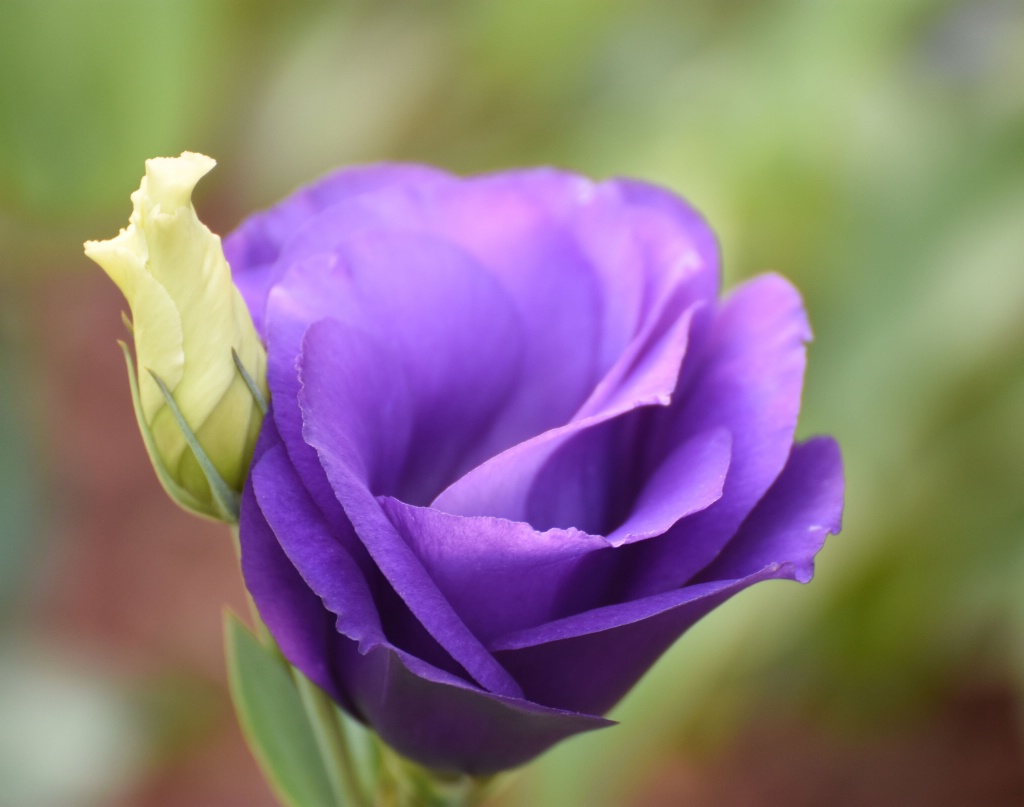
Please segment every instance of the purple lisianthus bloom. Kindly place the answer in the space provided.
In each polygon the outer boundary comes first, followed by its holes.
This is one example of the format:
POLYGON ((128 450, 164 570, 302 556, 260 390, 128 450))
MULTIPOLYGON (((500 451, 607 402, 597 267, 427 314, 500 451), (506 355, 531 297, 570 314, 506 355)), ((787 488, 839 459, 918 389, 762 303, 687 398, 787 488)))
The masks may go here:
POLYGON ((809 330, 799 294, 779 275, 755 277, 720 300, 717 243, 701 217, 669 192, 632 180, 593 181, 552 170, 531 170, 465 179, 417 166, 377 166, 338 171, 248 220, 223 243, 232 271, 267 347, 271 414, 264 422, 241 508, 242 570, 260 613, 288 659, 399 752, 431 768, 482 775, 521 764, 569 735, 609 725, 604 715, 683 631, 741 589, 772 577, 808 581, 825 535, 840 530, 843 484, 839 449, 829 437, 794 444, 809 330))

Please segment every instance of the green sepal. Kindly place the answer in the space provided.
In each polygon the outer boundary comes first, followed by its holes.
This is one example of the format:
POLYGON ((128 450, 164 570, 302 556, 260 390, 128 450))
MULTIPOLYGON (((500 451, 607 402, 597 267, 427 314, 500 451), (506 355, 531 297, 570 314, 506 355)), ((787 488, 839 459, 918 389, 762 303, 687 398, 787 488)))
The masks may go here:
POLYGON ((333 794, 331 782, 322 760, 317 741, 306 715, 302 701, 287 663, 275 648, 264 646, 231 612, 226 612, 224 628, 229 685, 233 702, 245 737, 263 773, 278 799, 288 807, 340 807, 333 794))
POLYGON ((257 407, 262 415, 266 416, 268 409, 268 404, 266 399, 253 379, 246 369, 237 351, 232 347, 232 357, 235 365, 239 373, 250 392, 257 407))
POLYGON ((447 774, 433 771, 402 757, 383 743, 379 741, 382 775, 378 791, 380 802, 405 807, 476 807, 482 804, 508 781, 510 773, 478 777, 461 774, 447 774))
POLYGON ((167 470, 158 454, 154 440, 144 418, 132 354, 127 344, 119 339, 118 344, 123 352, 127 367, 133 406, 145 447, 157 477, 168 496, 179 505, 197 515, 211 519, 210 513, 197 498, 173 479, 167 470))
POLYGON ((210 487, 211 493, 222 520, 232 523, 237 523, 239 519, 239 497, 226 483, 203 449, 177 404, 171 392, 161 378, 151 370, 148 371, 156 383, 179 427, 189 447, 192 451, 210 487))

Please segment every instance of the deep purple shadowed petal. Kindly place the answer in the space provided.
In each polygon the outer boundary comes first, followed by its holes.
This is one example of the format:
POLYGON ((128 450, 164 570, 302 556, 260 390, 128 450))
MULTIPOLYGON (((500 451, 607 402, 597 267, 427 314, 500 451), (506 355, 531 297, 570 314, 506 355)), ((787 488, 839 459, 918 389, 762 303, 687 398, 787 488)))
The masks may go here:
POLYGON ((799 295, 787 281, 776 275, 763 275, 747 282, 733 291, 714 320, 703 351, 702 363, 687 380, 687 388, 654 430, 667 445, 674 445, 695 432, 716 427, 728 428, 733 440, 732 457, 722 497, 712 506, 677 523, 660 541, 636 544, 631 560, 637 572, 624 598, 633 599, 681 586, 715 558, 783 468, 792 445, 800 404, 807 341, 811 336, 799 295))
MULTIPOLYGON (((332 675, 330 660, 334 631, 334 618, 325 611, 319 599, 292 565, 266 520, 256 500, 251 475, 242 494, 240 523, 241 565, 246 586, 258 608, 261 617, 287 658, 311 680, 348 708, 353 708, 346 692, 338 686, 332 675)), ((261 443, 276 442, 276 435, 271 425, 264 428, 260 439, 261 443)), ((253 470, 260 464, 257 459, 253 470)))
POLYGON ((592 611, 507 635, 490 643, 498 658, 519 680, 527 697, 540 703, 556 703, 562 708, 597 713, 608 711, 683 631, 734 593, 758 581, 771 578, 810 579, 814 557, 828 533, 839 532, 842 506, 842 471, 837 444, 825 437, 796 446, 783 472, 750 515, 730 545, 697 582, 683 588, 592 611))
POLYGON ((676 446, 647 477, 628 518, 606 537, 614 547, 661 535, 680 519, 705 509, 720 498, 729 465, 731 450, 731 434, 720 428, 703 432, 676 446))
MULTIPOLYGON (((373 569, 373 593, 365 577, 344 546, 351 542, 340 540, 339 534, 351 533, 351 525, 325 522, 306 492, 281 447, 276 446, 266 452, 253 474, 256 500, 267 523, 274 532, 281 547, 310 590, 318 596, 326 610, 336 615, 328 633, 343 635, 357 642, 361 654, 381 644, 397 645, 435 667, 439 667, 464 681, 467 673, 424 630, 379 577, 379 572, 373 569)), ((307 656, 296 655, 296 664, 302 668, 307 656)), ((348 682, 348 677, 342 672, 337 681, 348 682)), ((279 603, 272 602, 267 606, 272 609, 279 607, 279 603)))
POLYGON ((558 704, 560 708, 602 714, 612 708, 679 636, 705 615, 739 591, 759 581, 793 574, 787 566, 776 564, 743 579, 700 584, 619 605, 599 609, 506 636, 491 644, 495 654, 520 682, 528 699, 543 704, 558 704))
POLYGON ((462 517, 427 508, 414 507, 392 498, 382 498, 381 504, 398 531, 421 560, 433 579, 470 628, 484 642, 502 634, 528 626, 534 626, 572 612, 579 598, 573 589, 582 561, 593 552, 611 552, 604 539, 575 530, 553 530, 538 532, 525 523, 489 517, 462 517))
MULTIPOLYGON (((436 770, 485 775, 521 765, 567 737, 615 724, 598 716, 551 708, 527 701, 481 692, 456 681, 444 681, 436 671, 409 655, 381 646, 347 665, 357 696, 358 712, 364 715, 384 741, 406 756, 436 770)), ((341 653, 352 657, 352 648, 341 648, 341 653)))
MULTIPOLYGON (((250 485, 242 499, 242 563, 247 585, 263 618, 288 660, 359 718, 369 723, 390 744, 403 753, 437 769, 486 774, 521 764, 568 736, 612 724, 597 716, 571 713, 481 691, 466 682, 392 646, 379 633, 379 625, 370 613, 357 618, 360 582, 350 560, 320 532, 317 542, 310 542, 304 549, 322 551, 316 564, 303 557, 302 536, 324 529, 318 520, 309 518, 308 505, 295 508, 288 494, 267 493, 266 501, 280 532, 272 531, 250 485), (310 576, 304 581, 276 539, 285 536, 310 576), (324 591, 324 603, 343 614, 339 617, 327 611, 313 590, 324 591), (287 523, 296 509, 307 519, 304 523, 287 523), (294 525, 300 527, 297 537, 287 534, 294 525), (361 645, 343 634, 362 636, 361 645), (334 623, 345 627, 342 633, 335 632, 334 623)), ((266 485, 288 476, 278 477, 281 466, 266 468, 266 485)), ((276 448, 265 455, 275 464, 286 456, 276 448)))
POLYGON ((538 519, 534 526, 543 529, 553 526, 567 526, 565 519, 578 507, 575 501, 542 502, 533 497, 560 496, 570 488, 534 487, 538 473, 557 452, 571 440, 580 438, 595 427, 642 407, 669 404, 688 341, 689 328, 695 308, 679 312, 674 296, 670 296, 595 390, 571 422, 516 445, 476 467, 444 491, 433 503, 435 508, 458 515, 488 515, 514 520, 538 519))
POLYGON ((259 508, 289 560, 302 577, 307 587, 318 596, 327 610, 337 616, 337 631, 358 642, 361 648, 371 647, 384 640, 379 615, 365 577, 333 532, 352 529, 349 524, 326 525, 292 467, 282 446, 278 445, 268 450, 251 474, 252 488, 259 508))
MULTIPOLYGON (((300 402, 305 425, 303 438, 315 449, 347 517, 374 562, 425 629, 472 678, 491 692, 518 697, 521 693, 517 684, 499 665, 452 608, 420 562, 389 521, 367 485, 368 462, 374 461, 360 453, 360 440, 381 440, 381 430, 366 422, 365 409, 377 397, 358 388, 361 379, 383 378, 386 374, 352 363, 356 333, 342 324, 327 319, 311 327, 304 341, 300 371, 303 386, 300 402), (349 350, 339 350, 340 345, 349 345, 349 350)), ((389 403, 386 397, 375 402, 385 413, 389 403)))

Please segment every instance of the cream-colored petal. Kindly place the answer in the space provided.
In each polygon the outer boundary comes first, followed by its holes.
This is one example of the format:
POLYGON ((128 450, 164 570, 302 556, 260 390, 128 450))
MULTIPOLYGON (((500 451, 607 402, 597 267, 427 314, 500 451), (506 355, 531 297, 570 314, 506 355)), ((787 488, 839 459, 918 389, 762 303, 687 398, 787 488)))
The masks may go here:
MULTIPOLYGON (((248 469, 260 418, 253 398, 234 364, 233 350, 266 397, 266 355, 241 295, 234 285, 220 241, 198 218, 190 200, 196 183, 216 164, 211 158, 188 152, 177 158, 156 158, 146 162, 146 174, 131 197, 134 207, 127 227, 109 241, 86 243, 86 254, 101 265, 123 292, 132 310, 140 408, 162 465, 174 480, 199 500, 210 501, 210 487, 151 372, 159 376, 211 464, 232 490, 239 491, 248 469)), ((211 514, 223 513, 211 504, 211 514)))

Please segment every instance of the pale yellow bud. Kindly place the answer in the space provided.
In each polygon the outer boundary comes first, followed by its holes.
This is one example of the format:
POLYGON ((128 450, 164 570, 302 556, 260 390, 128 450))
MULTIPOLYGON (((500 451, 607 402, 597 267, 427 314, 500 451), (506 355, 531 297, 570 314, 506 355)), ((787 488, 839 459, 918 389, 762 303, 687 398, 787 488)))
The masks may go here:
POLYGON ((179 157, 146 160, 146 172, 137 191, 132 194, 133 210, 127 226, 112 240, 85 242, 85 254, 101 266, 121 290, 131 309, 137 369, 133 384, 139 425, 158 475, 172 497, 187 509, 230 521, 237 515, 224 495, 224 487, 235 499, 243 486, 262 418, 261 403, 266 396, 266 355, 245 304, 234 284, 218 237, 199 221, 190 199, 197 181, 215 166, 214 159, 187 151, 179 157), (188 445, 197 442, 198 454, 188 445))

